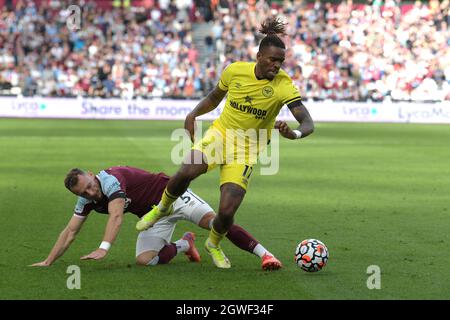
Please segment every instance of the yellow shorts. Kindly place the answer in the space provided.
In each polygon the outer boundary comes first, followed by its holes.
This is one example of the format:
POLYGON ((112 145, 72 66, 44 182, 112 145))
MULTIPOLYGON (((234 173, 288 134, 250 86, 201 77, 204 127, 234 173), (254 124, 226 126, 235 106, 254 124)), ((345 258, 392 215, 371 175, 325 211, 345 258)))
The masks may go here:
POLYGON ((248 184, 253 171, 253 167, 256 162, 256 156, 250 157, 248 149, 235 143, 231 143, 228 145, 220 130, 212 126, 207 130, 202 139, 194 144, 191 150, 197 150, 203 153, 205 160, 208 165, 208 172, 218 166, 220 167, 220 185, 227 183, 234 183, 240 186, 245 190, 247 190, 248 184))

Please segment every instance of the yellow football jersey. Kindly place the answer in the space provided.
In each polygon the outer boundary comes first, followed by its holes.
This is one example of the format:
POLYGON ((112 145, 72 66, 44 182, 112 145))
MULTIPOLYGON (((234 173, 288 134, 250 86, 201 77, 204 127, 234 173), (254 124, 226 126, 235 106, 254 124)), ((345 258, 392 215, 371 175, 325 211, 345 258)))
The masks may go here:
POLYGON ((281 69, 273 80, 264 79, 259 81, 255 75, 256 62, 236 62, 231 64, 223 71, 218 86, 223 90, 228 92, 225 106, 219 118, 214 121, 213 125, 223 131, 227 129, 240 129, 244 130, 253 129, 259 131, 259 129, 268 129, 268 137, 270 140, 270 131, 273 127, 276 118, 284 104, 288 104, 301 99, 301 95, 289 76, 285 71, 281 69))

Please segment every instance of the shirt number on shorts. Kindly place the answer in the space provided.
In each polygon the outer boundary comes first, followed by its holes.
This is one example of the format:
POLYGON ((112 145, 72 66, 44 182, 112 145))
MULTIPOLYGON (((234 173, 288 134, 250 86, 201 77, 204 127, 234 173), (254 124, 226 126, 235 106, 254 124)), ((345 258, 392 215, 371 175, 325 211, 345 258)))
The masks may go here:
POLYGON ((183 203, 187 204, 191 201, 191 197, 189 196, 182 196, 184 195, 180 196, 180 198, 185 202, 183 203))

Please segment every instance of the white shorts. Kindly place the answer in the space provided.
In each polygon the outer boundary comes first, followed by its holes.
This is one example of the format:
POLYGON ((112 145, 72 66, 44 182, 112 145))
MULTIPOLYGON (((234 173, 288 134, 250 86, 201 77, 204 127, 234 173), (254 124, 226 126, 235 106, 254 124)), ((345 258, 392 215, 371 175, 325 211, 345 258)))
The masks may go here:
POLYGON ((174 213, 169 216, 162 218, 152 227, 139 233, 136 245, 136 257, 145 252, 150 251, 159 251, 166 245, 170 243, 177 221, 182 220, 190 221, 198 225, 205 214, 214 211, 207 203, 189 189, 185 193, 178 198, 173 204, 174 213))

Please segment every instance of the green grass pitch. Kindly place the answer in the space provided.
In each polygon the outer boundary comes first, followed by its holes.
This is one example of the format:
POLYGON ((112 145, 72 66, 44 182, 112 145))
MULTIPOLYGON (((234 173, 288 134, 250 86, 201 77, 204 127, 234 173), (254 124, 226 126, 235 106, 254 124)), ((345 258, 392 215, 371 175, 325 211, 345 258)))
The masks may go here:
MULTIPOLYGON (((262 272, 258 258, 235 247, 227 240, 223 246, 232 263, 232 269, 222 270, 215 268, 202 246, 208 232, 186 222, 179 223, 174 235, 177 240, 187 229, 197 232, 197 243, 203 259, 200 264, 189 263, 184 255, 177 256, 169 265, 150 267, 137 267, 134 262, 136 234, 134 227, 137 217, 127 214, 117 241, 104 261, 80 261, 80 257, 93 251, 101 243, 107 216, 93 213, 67 253, 50 268, 32 268, 27 265, 45 259, 57 237, 72 215, 76 198, 64 189, 63 179, 69 168, 78 167, 95 171, 114 165, 129 165, 173 174, 177 168, 170 160, 171 148, 177 143, 170 140, 172 130, 181 126, 183 122, 126 121, 31 120, 0 119, 0 299, 315 299, 449 299, 450 185, 450 126, 443 125, 318 123, 314 135, 302 141, 280 140, 280 168, 278 174, 264 177, 255 169, 248 193, 236 216, 236 221, 247 229, 284 263, 284 268, 277 272, 262 272), (329 264, 319 273, 307 273, 299 269, 292 260, 297 243, 306 238, 318 238, 328 246, 330 253, 329 264), (81 270, 81 289, 69 290, 66 286, 69 265, 78 265, 81 270), (368 290, 367 267, 375 264, 381 268, 381 289, 368 290)), ((191 188, 216 208, 218 204, 218 169, 195 180, 191 188)))

